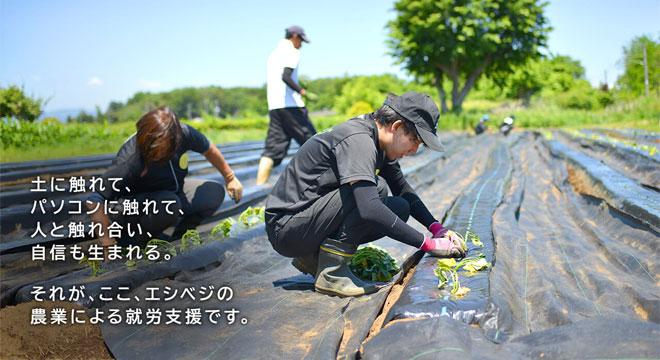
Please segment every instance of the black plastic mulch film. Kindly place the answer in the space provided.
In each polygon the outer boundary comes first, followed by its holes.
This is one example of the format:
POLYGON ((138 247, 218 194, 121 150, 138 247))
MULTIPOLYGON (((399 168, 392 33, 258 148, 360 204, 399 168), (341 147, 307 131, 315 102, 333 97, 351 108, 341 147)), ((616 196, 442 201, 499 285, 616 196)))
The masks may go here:
POLYGON ((573 152, 560 143, 543 141, 537 136, 525 134, 520 139, 509 139, 510 161, 497 146, 490 156, 490 162, 481 176, 456 202, 447 219, 457 230, 464 231, 469 223, 462 214, 471 213, 469 198, 474 200, 483 185, 482 199, 483 215, 494 210, 491 230, 489 217, 479 217, 477 231, 485 245, 484 249, 470 249, 470 255, 482 250, 494 266, 488 276, 461 277, 461 284, 473 289, 464 299, 453 299, 433 286, 437 282, 432 273, 435 261, 428 257, 422 259, 399 301, 388 313, 390 321, 381 332, 363 345, 361 358, 390 358, 431 359, 449 356, 467 356, 480 358, 657 358, 660 354, 660 293, 658 289, 658 233, 659 195, 581 153, 573 152), (511 163, 511 177, 491 175, 498 170, 498 164, 511 163), (578 194, 574 188, 591 187, 591 195, 578 194), (499 206, 500 186, 506 184, 499 206))
MULTIPOLYGON (((52 279, 43 284, 85 284, 91 294, 103 285, 128 285, 134 290, 125 295, 146 297, 145 287, 231 286, 236 297, 227 303, 202 303, 180 298, 166 303, 109 302, 100 309, 147 308, 237 308, 248 324, 218 325, 101 325, 105 342, 116 359, 165 358, 225 359, 244 358, 348 358, 383 359, 404 358, 431 359, 455 356, 482 358, 660 358, 660 292, 658 288, 658 222, 660 195, 644 182, 617 171, 616 166, 586 156, 565 137, 554 137, 560 141, 544 141, 537 133, 512 133, 507 139, 497 134, 449 141, 444 159, 425 151, 403 163, 410 178, 434 215, 446 214, 445 225, 463 234, 469 229, 478 235, 485 246, 481 249, 469 243, 469 256, 482 252, 494 267, 470 277, 459 271, 461 285, 472 289, 462 300, 452 297, 447 290, 438 289, 433 269, 438 259, 423 257, 415 266, 416 250, 388 239, 379 241, 398 260, 414 271, 401 295, 385 315, 385 324, 377 333, 364 340, 387 298, 390 286, 372 295, 347 300, 314 293, 312 277, 299 274, 286 259, 273 251, 260 226, 227 241, 213 243, 174 258, 170 263, 155 264, 132 272, 116 271, 91 279, 87 269, 52 279)), ((18 290, 16 300, 29 300, 28 286, 18 290)), ((638 158, 639 166, 656 166, 638 158)))

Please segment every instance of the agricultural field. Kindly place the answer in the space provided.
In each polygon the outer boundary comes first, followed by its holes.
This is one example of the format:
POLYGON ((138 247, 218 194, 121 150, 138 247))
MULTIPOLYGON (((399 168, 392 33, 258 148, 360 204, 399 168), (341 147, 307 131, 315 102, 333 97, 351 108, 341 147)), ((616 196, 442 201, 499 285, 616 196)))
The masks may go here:
MULTIPOLYGON (((89 357, 148 358, 150 354, 166 352, 170 358, 259 358, 265 348, 273 358, 435 358, 454 355, 483 358, 654 358, 659 356, 660 289, 659 235, 660 229, 660 134, 656 131, 577 126, 564 129, 533 130, 517 128, 506 137, 493 130, 478 136, 459 131, 441 132, 446 153, 434 153, 424 149, 401 162, 405 175, 432 213, 462 238, 468 255, 455 261, 424 256, 422 252, 386 237, 361 250, 352 266, 356 274, 381 283, 381 289, 372 295, 355 298, 331 297, 314 292, 314 278, 300 273, 270 246, 263 227, 263 201, 288 159, 274 173, 269 186, 253 185, 263 141, 250 141, 221 145, 221 149, 246 188, 244 200, 237 204, 227 199, 211 218, 182 237, 155 239, 108 263, 83 259, 31 261, 33 246, 42 246, 48 255, 54 246, 77 244, 87 250, 95 240, 88 238, 31 237, 37 220, 45 224, 46 232, 60 224, 89 221, 87 215, 31 214, 32 204, 45 196, 31 191, 30 179, 96 175, 109 165, 112 155, 5 164, 0 175, 0 232, 1 318, 28 317, 34 302, 34 288, 62 287, 66 298, 75 295, 74 287, 84 286, 84 294, 68 307, 86 312, 87 318, 117 310, 119 314, 141 313, 145 321, 126 324, 99 323, 65 327, 70 347, 85 349, 89 357), (200 325, 146 324, 146 312, 194 308, 203 315, 200 325), (144 301, 153 288, 179 289, 179 295, 165 302, 144 301), (180 294, 184 289, 207 289, 213 286, 218 294, 205 303, 180 294), (207 314, 214 311, 222 313, 213 324, 207 314), (220 287, 232 290, 220 300, 220 287), (632 335, 636 346, 624 346, 632 335)), ((223 180, 200 156, 190 156, 190 177, 223 180)), ((13 341, 5 353, 38 356, 40 349, 13 341)), ((0 329, 3 343, 10 334, 29 335, 33 328, 0 329)), ((86 194, 48 193, 48 200, 83 198, 86 194)), ((51 357, 67 356, 55 346, 47 346, 51 357)), ((415 220, 408 223, 425 232, 415 220)))
MULTIPOLYGON (((530 129, 555 128, 567 128, 578 129, 587 127, 632 128, 659 132, 660 128, 658 117, 660 113, 660 98, 654 97, 622 103, 599 111, 571 109, 563 109, 546 102, 540 102, 530 107, 523 107, 519 102, 509 101, 467 100, 464 106, 464 110, 461 114, 449 113, 441 115, 438 127, 440 131, 465 131, 473 128, 483 114, 490 114, 494 124, 490 127, 496 127, 507 115, 516 114, 516 127, 530 129)), ((135 120, 115 123, 62 123, 54 119, 47 120, 40 122, 12 121, 6 120, 0 121, 0 163, 53 159, 115 153, 124 141, 135 132, 135 120)), ((268 116, 221 118, 206 115, 194 120, 182 120, 204 133, 212 142, 219 143, 254 141, 263 141, 268 127, 268 116)), ((353 117, 345 114, 330 114, 324 112, 310 115, 316 129, 321 131, 353 117)))

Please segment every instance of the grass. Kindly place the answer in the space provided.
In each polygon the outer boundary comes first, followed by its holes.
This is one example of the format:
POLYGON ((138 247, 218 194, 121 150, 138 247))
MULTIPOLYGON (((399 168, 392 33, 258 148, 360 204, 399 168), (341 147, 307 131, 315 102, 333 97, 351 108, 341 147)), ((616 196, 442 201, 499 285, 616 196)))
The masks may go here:
POLYGON ((526 108, 516 102, 492 102, 480 100, 474 101, 465 101, 464 110, 460 115, 451 113, 441 115, 439 129, 444 130, 461 130, 472 129, 484 113, 488 113, 491 119, 488 125, 492 129, 498 127, 504 117, 514 114, 516 118, 515 127, 532 129, 549 128, 580 128, 597 127, 620 128, 634 128, 660 132, 660 98, 656 96, 617 104, 604 109, 592 110, 564 109, 550 103, 539 101, 526 108))
MULTIPOLYGON (((116 153, 123 143, 134 131, 134 124, 124 122, 115 124, 69 124, 55 125, 50 128, 46 128, 46 132, 51 129, 57 131, 57 137, 39 139, 38 135, 30 139, 21 139, 16 142, 21 144, 32 143, 32 146, 3 146, 0 156, 0 162, 14 162, 96 155, 101 154, 116 153)), ((204 133, 212 142, 217 144, 233 142, 264 140, 267 132, 268 117, 259 117, 244 119, 217 119, 209 118, 199 122, 193 122, 185 121, 204 133)), ((313 117, 312 121, 318 131, 328 128, 346 120, 346 116, 336 115, 313 117)))
MULTIPOLYGON (((618 103, 605 109, 597 110, 583 110, 563 109, 551 104, 538 101, 528 108, 522 107, 518 102, 496 102, 484 100, 468 100, 463 104, 464 111, 460 114, 441 114, 439 127, 440 131, 455 130, 471 130, 476 124, 483 114, 488 113, 491 119, 489 126, 491 130, 497 128, 504 117, 515 113, 516 119, 515 127, 532 129, 551 128, 566 128, 573 129, 595 127, 622 128, 634 128, 660 132, 660 98, 656 96, 618 103)), ((0 162, 14 162, 84 156, 100 154, 115 153, 126 139, 134 132, 135 127, 134 123, 124 122, 115 124, 26 124, 19 130, 9 127, 3 127, 3 141, 0 162)), ((240 119, 222 119, 206 117, 201 122, 188 122, 201 131, 214 143, 222 143, 261 140, 265 139, 268 123, 267 116, 240 119)), ((349 119, 345 115, 312 116, 312 120, 318 132, 349 119)))

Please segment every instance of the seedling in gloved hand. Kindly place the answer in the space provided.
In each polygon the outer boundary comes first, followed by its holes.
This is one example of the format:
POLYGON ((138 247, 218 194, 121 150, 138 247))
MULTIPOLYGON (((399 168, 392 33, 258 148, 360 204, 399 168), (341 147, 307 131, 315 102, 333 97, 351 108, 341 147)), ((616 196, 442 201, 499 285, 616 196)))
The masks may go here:
POLYGON ((458 241, 463 251, 466 252, 468 250, 466 242, 463 236, 456 232, 451 230, 448 230, 445 236, 446 236, 453 241, 458 241))
POLYGON ((350 265, 350 269, 355 275, 364 280, 371 281, 387 282, 393 278, 400 270, 395 260, 384 250, 374 246, 370 245, 357 250, 352 259, 350 265))
POLYGON ((218 235, 224 238, 228 237, 231 231, 232 226, 237 222, 232 218, 227 218, 217 224, 211 231, 212 236, 218 235))
POLYGON ((265 221, 265 207, 248 207, 239 217, 239 222, 248 228, 265 221))

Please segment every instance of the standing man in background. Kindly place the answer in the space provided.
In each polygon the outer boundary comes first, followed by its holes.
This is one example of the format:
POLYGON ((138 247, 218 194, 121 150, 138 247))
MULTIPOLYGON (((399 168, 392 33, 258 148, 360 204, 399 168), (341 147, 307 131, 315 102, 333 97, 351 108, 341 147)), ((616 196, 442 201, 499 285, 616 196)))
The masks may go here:
POLYGON ((270 121, 264 151, 260 160, 257 176, 256 184, 259 185, 267 182, 273 167, 279 165, 287 153, 292 137, 300 146, 317 132, 310 120, 302 96, 312 100, 317 96, 308 92, 298 84, 298 67, 302 42, 310 42, 303 29, 298 26, 290 26, 285 31, 285 36, 270 54, 267 61, 267 97, 270 121))

